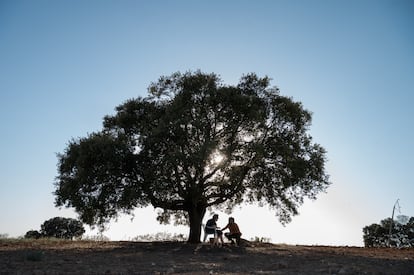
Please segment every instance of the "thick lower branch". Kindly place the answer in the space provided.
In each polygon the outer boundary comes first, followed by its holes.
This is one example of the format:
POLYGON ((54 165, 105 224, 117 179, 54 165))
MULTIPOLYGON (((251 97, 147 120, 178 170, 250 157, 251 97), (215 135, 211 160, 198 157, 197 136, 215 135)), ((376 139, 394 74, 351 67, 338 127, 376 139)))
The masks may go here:
POLYGON ((187 210, 187 208, 184 200, 180 200, 166 201, 161 200, 154 197, 151 197, 151 203, 156 209, 157 207, 159 208, 171 210, 187 210))

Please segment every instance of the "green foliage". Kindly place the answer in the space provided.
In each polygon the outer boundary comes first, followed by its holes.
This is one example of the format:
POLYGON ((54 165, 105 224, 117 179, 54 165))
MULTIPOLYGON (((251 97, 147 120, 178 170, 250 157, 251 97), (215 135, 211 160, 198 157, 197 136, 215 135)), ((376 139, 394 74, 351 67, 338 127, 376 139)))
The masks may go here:
POLYGON ((189 241, 199 242, 201 231, 201 222, 208 208, 218 208, 229 211, 236 205, 244 201, 266 203, 275 210, 282 223, 287 223, 296 214, 305 197, 313 199, 329 185, 328 177, 325 173, 325 151, 319 144, 313 143, 311 137, 307 132, 311 122, 311 113, 303 108, 301 103, 280 95, 279 90, 270 86, 270 78, 260 78, 254 74, 244 75, 237 86, 224 86, 217 75, 198 72, 176 73, 168 77, 162 77, 148 88, 149 94, 146 98, 131 99, 117 107, 115 115, 105 117, 103 130, 70 142, 64 153, 59 154, 58 175, 55 185, 56 205, 74 207, 83 222, 92 225, 102 225, 122 212, 130 213, 134 208, 150 205, 162 209, 158 220, 167 224, 172 216, 179 224, 190 224, 189 241))
POLYGON ((363 235, 364 243, 365 247, 414 247, 414 217, 409 218, 405 216, 404 217, 400 216, 396 221, 392 221, 390 217, 381 221, 380 224, 372 224, 363 228, 363 235), (390 233, 390 225, 391 227, 391 236, 390 233))
POLYGON ((41 235, 45 237, 52 237, 62 239, 72 239, 76 237, 80 237, 85 231, 82 223, 76 219, 59 217, 55 217, 44 222, 41 226, 41 235))

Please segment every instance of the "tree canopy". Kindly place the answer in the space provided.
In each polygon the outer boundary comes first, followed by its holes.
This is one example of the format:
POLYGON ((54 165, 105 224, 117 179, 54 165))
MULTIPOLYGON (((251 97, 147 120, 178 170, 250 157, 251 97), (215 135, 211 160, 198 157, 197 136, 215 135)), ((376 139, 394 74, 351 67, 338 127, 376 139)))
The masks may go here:
POLYGON ((153 206, 163 210, 158 219, 163 222, 168 222, 170 217, 187 221, 190 226, 189 242, 200 242, 201 224, 207 209, 212 207, 229 210, 244 201, 266 204, 273 208, 282 223, 287 223, 296 214, 305 197, 315 199, 318 193, 326 190, 330 183, 324 167, 326 160, 324 148, 314 142, 308 132, 311 121, 311 113, 303 108, 302 104, 282 95, 276 87, 271 87, 269 77, 260 78, 255 74, 244 75, 236 86, 224 85, 216 74, 208 74, 197 71, 164 76, 149 86, 148 96, 131 99, 116 107, 116 114, 105 116, 102 130, 82 138, 71 140, 64 153, 58 155, 58 174, 55 184, 56 205, 74 207, 83 223, 103 225, 120 213, 130 213, 137 207, 153 206))

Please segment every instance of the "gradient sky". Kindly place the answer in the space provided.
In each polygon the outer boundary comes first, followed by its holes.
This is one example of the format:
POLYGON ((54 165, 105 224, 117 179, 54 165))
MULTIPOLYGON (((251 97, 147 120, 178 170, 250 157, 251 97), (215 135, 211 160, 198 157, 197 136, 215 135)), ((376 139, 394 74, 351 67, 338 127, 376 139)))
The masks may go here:
MULTIPOLYGON (((272 85, 280 87, 281 93, 303 103, 304 107, 314 114, 310 132, 315 141, 327 149, 327 170, 332 183, 326 194, 319 195, 317 201, 306 201, 290 224, 283 228, 268 207, 244 206, 232 213, 247 239, 257 236, 270 238, 275 243, 343 245, 363 245, 362 228, 390 216, 396 199, 400 199, 400 215, 414 216, 414 183, 413 179, 414 129, 414 2, 398 0, 330 1, 198 1, 182 0, 158 1, 0 0, 0 166, 0 234, 17 237, 32 229, 38 230, 44 221, 55 216, 77 217, 71 209, 55 209, 53 195, 57 161, 56 153, 63 152, 69 140, 101 129, 103 116, 114 113, 115 107, 130 98, 146 95, 148 85, 160 77, 178 71, 199 70, 219 74, 225 84, 236 84, 242 75, 251 72, 272 78, 272 85)), ((129 217, 122 217, 103 234, 115 240, 132 238, 138 235, 157 232, 188 233, 187 228, 158 225, 152 208, 137 210, 133 223, 129 217)), ((228 216, 220 212, 219 225, 224 226, 228 216)))

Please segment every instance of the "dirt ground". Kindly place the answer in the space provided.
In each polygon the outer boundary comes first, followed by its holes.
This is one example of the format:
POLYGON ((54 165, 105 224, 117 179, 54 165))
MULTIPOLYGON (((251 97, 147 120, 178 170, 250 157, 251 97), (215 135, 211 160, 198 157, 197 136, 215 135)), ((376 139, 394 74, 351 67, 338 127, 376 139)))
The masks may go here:
POLYGON ((214 247, 208 244, 193 245, 180 242, 96 242, 92 241, 8 240, 0 240, 0 274, 197 274, 327 274, 414 274, 414 249, 402 249, 318 246, 295 246, 289 245, 245 242, 239 247, 230 246, 214 247))

